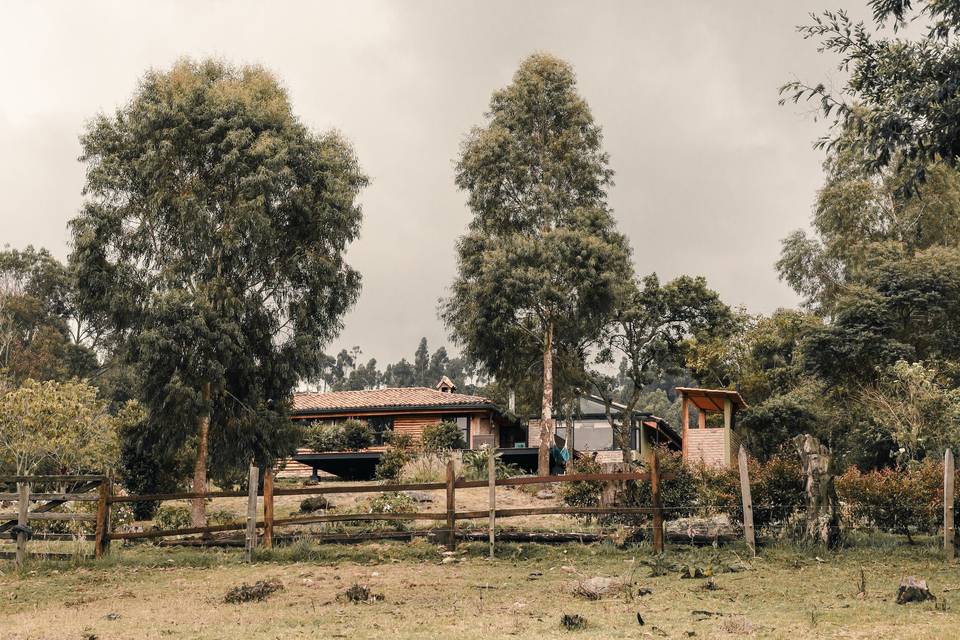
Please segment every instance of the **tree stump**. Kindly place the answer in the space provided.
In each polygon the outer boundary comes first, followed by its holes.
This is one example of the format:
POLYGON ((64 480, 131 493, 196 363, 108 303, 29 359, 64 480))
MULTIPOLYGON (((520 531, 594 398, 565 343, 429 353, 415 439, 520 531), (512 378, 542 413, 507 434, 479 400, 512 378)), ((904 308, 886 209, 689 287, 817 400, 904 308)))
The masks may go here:
POLYGON ((805 434, 794 437, 793 441, 800 458, 803 472, 805 476, 805 491, 806 505, 804 535, 805 540, 825 545, 829 548, 834 548, 839 544, 841 535, 838 497, 836 493, 832 468, 832 452, 811 435, 805 434))
POLYGON ((924 579, 918 579, 912 576, 909 576, 902 579, 897 592, 896 604, 903 604, 911 602, 921 602, 931 599, 936 600, 936 597, 930 592, 924 579))

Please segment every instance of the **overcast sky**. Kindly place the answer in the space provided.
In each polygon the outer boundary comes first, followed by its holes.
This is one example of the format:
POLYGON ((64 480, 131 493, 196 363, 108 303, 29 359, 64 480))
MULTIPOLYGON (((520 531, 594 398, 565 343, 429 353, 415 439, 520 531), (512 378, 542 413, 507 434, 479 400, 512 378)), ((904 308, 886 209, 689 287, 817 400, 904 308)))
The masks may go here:
POLYGON ((682 273, 704 275, 727 302, 760 313, 796 304, 796 298, 774 273, 781 237, 808 223, 813 197, 822 180, 822 154, 810 142, 824 131, 804 107, 778 107, 777 86, 795 77, 817 81, 838 77, 833 62, 794 32, 809 12, 847 6, 853 16, 866 17, 865 0, 781 0, 678 2, 387 1, 381 2, 5 2, 0 8, 0 244, 45 246, 62 259, 70 251, 66 223, 80 208, 83 175, 78 137, 89 117, 125 103, 147 67, 168 67, 177 57, 219 56, 238 63, 259 63, 275 71, 288 88, 297 115, 314 130, 340 129, 351 139, 372 185, 362 193, 364 220, 361 238, 349 249, 350 262, 363 274, 363 292, 333 350, 356 345, 383 364, 411 355, 421 335, 435 348, 448 340, 435 309, 454 276, 454 244, 469 220, 464 194, 454 187, 453 165, 464 133, 482 120, 491 92, 507 84, 522 58, 535 51, 549 51, 573 63, 581 90, 602 128, 616 178, 609 197, 620 226, 633 243, 637 273, 657 272, 664 280, 682 273))

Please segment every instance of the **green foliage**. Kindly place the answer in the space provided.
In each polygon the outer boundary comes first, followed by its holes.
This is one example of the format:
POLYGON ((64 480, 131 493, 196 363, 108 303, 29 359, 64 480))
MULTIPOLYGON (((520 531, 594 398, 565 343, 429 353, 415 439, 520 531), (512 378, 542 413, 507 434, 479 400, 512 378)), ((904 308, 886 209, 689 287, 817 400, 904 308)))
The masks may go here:
POLYGON ((457 166, 456 185, 468 192, 468 204, 473 215, 468 233, 457 244, 458 274, 443 305, 442 317, 467 358, 498 378, 513 383, 538 370, 543 375, 542 404, 552 406, 554 352, 561 367, 567 360, 574 369, 581 369, 579 350, 586 341, 596 340, 613 307, 619 284, 631 279, 630 250, 626 238, 618 232, 606 202, 606 190, 612 178, 599 127, 595 122, 586 101, 577 93, 575 74, 569 64, 549 55, 536 53, 523 61, 509 85, 493 94, 486 123, 467 134, 457 166))
POLYGON ((470 480, 481 480, 489 478, 489 471, 488 467, 490 457, 494 456, 495 474, 496 478, 507 478, 522 475, 523 471, 518 465, 505 463, 495 449, 483 447, 483 448, 463 452, 461 473, 463 478, 470 480))
POLYGON ((188 507, 163 505, 159 507, 156 511, 154 518, 154 528, 158 530, 171 530, 189 527, 191 524, 191 512, 188 507))
MULTIPOLYGON (((960 249, 930 248, 905 259, 885 262, 868 272, 861 287, 842 301, 832 323, 812 333, 802 345, 807 370, 836 385, 875 381, 883 370, 900 360, 960 363, 960 344, 954 339, 960 316, 960 249)), ((958 365, 950 364, 954 371, 958 365)))
POLYGON ((464 441, 462 432, 455 422, 447 421, 431 424, 424 426, 421 435, 421 445, 424 451, 429 452, 442 452, 457 449, 464 449, 468 446, 464 441))
MULTIPOLYGON (((693 514, 698 501, 698 484, 694 468, 684 463, 682 459, 682 453, 660 448, 657 450, 659 474, 674 474, 674 479, 660 483, 661 503, 670 518, 693 514)), ((636 506, 649 507, 652 503, 651 486, 649 482, 636 482, 628 484, 629 490, 626 496, 627 506, 636 506)))
POLYGON ((405 482, 414 483, 423 483, 444 482, 446 478, 446 465, 452 458, 456 464, 456 457, 451 455, 449 450, 431 452, 425 451, 416 453, 403 467, 400 473, 400 479, 405 482))
MULTIPOLYGON (((397 513, 409 513, 417 511, 416 502, 404 493, 398 492, 385 492, 369 499, 352 510, 356 513, 380 514, 397 513)), ((400 531, 410 529, 411 521, 397 520, 395 521, 357 521, 356 524, 365 528, 376 530, 390 528, 400 531)))
POLYGON ((337 423, 319 422, 311 424, 304 428, 303 443, 306 447, 318 452, 343 451, 356 451, 369 448, 373 443, 373 434, 368 424, 364 421, 352 419, 337 423))
POLYGON ((902 190, 909 192, 926 179, 928 167, 940 161, 955 165, 960 153, 960 135, 956 126, 960 109, 960 92, 954 80, 960 73, 954 36, 960 29, 960 12, 953 0, 871 0, 876 29, 874 33, 861 22, 854 22, 845 11, 829 11, 811 15, 812 22, 798 29, 804 37, 818 40, 820 49, 837 57, 847 80, 834 91, 831 83, 808 84, 796 80, 781 87, 782 102, 813 100, 824 117, 833 120, 839 130, 837 135, 821 138, 818 145, 843 151, 851 149, 860 151, 862 167, 871 174, 892 166, 898 172, 910 172, 902 190), (924 36, 904 39, 902 28, 915 19, 929 27, 924 36), (894 36, 888 36, 881 30, 888 25, 894 26, 894 36))
MULTIPOLYGON (((616 304, 613 320, 606 325, 598 358, 601 363, 613 362, 615 351, 621 355, 623 371, 631 383, 632 391, 626 402, 625 414, 631 414, 638 405, 645 388, 667 375, 681 373, 689 350, 688 340, 697 337, 704 339, 708 336, 727 335, 732 321, 730 309, 720 299, 718 295, 707 287, 705 279, 682 276, 662 286, 656 274, 651 274, 639 281, 625 284, 616 304)), ((629 432, 615 425, 615 440, 622 449, 629 449, 629 432)), ((594 385, 604 395, 605 385, 594 385)))
POLYGON ((28 379, 43 380, 64 380, 87 377, 96 371, 98 364, 94 348, 100 346, 102 336, 91 329, 87 319, 81 316, 75 306, 73 277, 70 269, 58 261, 45 249, 38 250, 29 246, 22 251, 6 248, 0 250, 0 373, 18 384, 28 379))
POLYGON ((344 450, 351 451, 357 451, 369 448, 373 445, 373 433, 366 421, 354 419, 349 419, 340 424, 343 435, 343 444, 344 450))
POLYGON ((865 525, 910 536, 915 532, 934 533, 942 522, 943 508, 943 466, 934 460, 929 459, 921 463, 902 469, 888 468, 863 472, 853 466, 835 480, 838 496, 846 504, 855 525, 865 525))
POLYGON ((118 435, 127 425, 140 421, 144 414, 138 403, 129 403, 116 415, 109 415, 106 402, 97 398, 97 389, 83 382, 35 381, 28 379, 18 388, 0 392, 0 469, 19 475, 46 473, 53 474, 102 473, 116 467, 119 452, 118 435))
POLYGON ((382 455, 375 469, 375 477, 379 480, 398 480, 403 468, 414 456, 412 437, 408 434, 394 433, 390 435, 387 449, 382 455))
POLYGON ((302 442, 304 446, 317 452, 321 452, 340 451, 344 449, 344 438, 342 426, 338 423, 322 422, 315 422, 303 427, 303 433, 302 442))
POLYGON ((901 465, 920 460, 928 454, 938 457, 945 448, 956 449, 960 442, 960 389, 947 384, 935 369, 922 364, 899 361, 883 373, 875 385, 864 388, 860 395, 860 404, 872 419, 873 426, 895 446, 894 456, 901 465))
POLYGON ((180 61, 167 71, 148 71, 131 100, 113 114, 94 117, 82 138, 86 202, 81 214, 71 222, 80 309, 118 337, 124 362, 143 372, 142 393, 152 432, 163 435, 138 441, 144 455, 172 456, 196 435, 199 419, 210 416, 210 476, 226 477, 255 458, 262 466, 293 452, 297 432, 288 418, 288 397, 299 380, 318 377, 323 348, 341 329, 343 315, 358 297, 360 277, 344 260, 344 249, 359 233, 361 212, 355 198, 366 183, 350 144, 337 133, 315 134, 292 113, 288 95, 275 77, 261 67, 235 67, 219 61, 180 61), (200 391, 209 383, 210 400, 200 391))
MULTIPOLYGON (((604 484, 598 481, 576 481, 561 483, 559 494, 562 500, 566 505, 574 507, 588 507, 599 506, 604 484)), ((602 473, 602 466, 591 458, 581 457, 572 461, 573 473, 584 474, 602 473)))

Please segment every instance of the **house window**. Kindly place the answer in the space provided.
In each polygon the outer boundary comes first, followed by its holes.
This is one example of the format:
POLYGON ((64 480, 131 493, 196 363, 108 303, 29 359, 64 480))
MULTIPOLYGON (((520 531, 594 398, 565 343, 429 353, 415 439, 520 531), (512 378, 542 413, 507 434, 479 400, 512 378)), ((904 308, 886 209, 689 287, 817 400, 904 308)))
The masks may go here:
POLYGON ((390 416, 373 416, 366 419, 373 436, 373 446, 381 446, 385 445, 390 433, 394 427, 394 419, 390 416))
POLYGON ((470 416, 457 416, 455 419, 456 424, 460 430, 463 440, 466 444, 466 448, 471 448, 470 427, 470 416))

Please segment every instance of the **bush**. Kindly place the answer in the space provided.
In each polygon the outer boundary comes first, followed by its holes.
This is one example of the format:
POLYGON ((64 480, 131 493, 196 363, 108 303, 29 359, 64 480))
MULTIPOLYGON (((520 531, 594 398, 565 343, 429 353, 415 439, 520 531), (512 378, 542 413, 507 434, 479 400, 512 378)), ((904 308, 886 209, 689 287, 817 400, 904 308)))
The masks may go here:
POLYGON ((888 468, 864 473, 854 466, 836 479, 837 492, 855 523, 868 525, 890 532, 906 534, 911 541, 913 531, 935 533, 942 519, 943 486, 943 466, 930 458, 907 469, 888 468))
MULTIPOLYGON (((386 492, 369 499, 356 508, 354 512, 371 514, 378 513, 407 513, 416 511, 416 504, 413 499, 404 493, 396 492, 386 492)), ((355 521, 360 525, 367 529, 375 530, 380 529, 393 528, 399 531, 407 530, 413 521, 401 521, 355 521)))
MULTIPOLYGON (((588 507, 599 506, 603 488, 603 483, 598 481, 577 481, 561 483, 560 496, 566 505, 574 507, 588 507)), ((602 473, 602 466, 591 458, 583 457, 572 461, 574 473, 602 473)))
POLYGON ((424 426, 421 436, 421 441, 424 451, 431 452, 435 452, 446 451, 456 449, 463 449, 467 447, 459 427, 455 422, 447 421, 424 426))
POLYGON ((412 437, 408 434, 391 433, 388 441, 389 447, 383 454, 375 469, 375 477, 380 480, 398 480, 403 468, 413 457, 413 450, 412 437))
POLYGON ((160 530, 168 530, 189 527, 192 521, 191 516, 191 512, 189 508, 180 506, 162 506, 157 509, 154 519, 154 528, 160 530))
POLYGON ((491 454, 495 459, 495 474, 497 478, 507 478, 522 475, 523 471, 518 465, 504 463, 501 458, 492 448, 483 447, 479 449, 464 452, 462 458, 462 477, 471 480, 480 480, 487 479, 489 475, 488 466, 491 454))
POLYGON ((369 448, 373 443, 373 434, 368 424, 364 421, 352 419, 339 423, 314 423, 304 428, 303 444, 316 452, 341 451, 355 451, 369 448))
POLYGON ((299 506, 299 511, 303 513, 310 513, 322 510, 326 510, 331 508, 331 504, 327 498, 323 495, 319 495, 303 499, 299 506))
POLYGON ((366 421, 356 420, 351 419, 345 421, 342 425, 344 444, 344 450, 351 451, 355 451, 370 448, 373 444, 373 432, 366 421))
POLYGON ((400 480, 404 482, 417 483, 423 483, 444 482, 446 478, 446 468, 448 461, 453 460, 455 473, 458 477, 462 464, 459 456, 449 451, 445 452, 427 452, 418 454, 405 464, 400 473, 400 480))
MULTIPOLYGON (((681 452, 675 452, 662 448, 657 451, 659 474, 673 474, 674 478, 660 483, 660 493, 661 503, 665 511, 665 518, 670 519, 687 516, 695 512, 699 500, 700 482, 696 474, 696 469, 683 463, 681 452)), ((648 507, 652 505, 651 484, 645 481, 628 483, 624 506, 648 507)), ((618 520, 634 521, 636 517, 622 517, 618 520)), ((646 469, 645 464, 640 464, 641 468, 646 469)), ((642 516, 643 521, 650 516, 642 516)))

